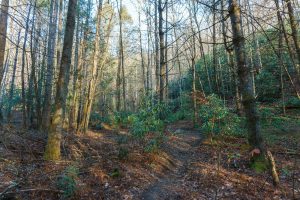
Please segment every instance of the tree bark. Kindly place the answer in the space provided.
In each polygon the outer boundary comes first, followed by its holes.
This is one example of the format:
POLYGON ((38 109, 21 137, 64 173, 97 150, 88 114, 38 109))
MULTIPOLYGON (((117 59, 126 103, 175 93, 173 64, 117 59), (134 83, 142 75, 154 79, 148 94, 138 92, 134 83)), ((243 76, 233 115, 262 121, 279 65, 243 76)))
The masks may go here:
POLYGON ((124 58, 124 54, 123 37, 123 33, 122 35, 123 28, 122 9, 122 0, 120 0, 120 8, 119 12, 120 28, 120 60, 121 64, 122 78, 122 88, 123 106, 123 110, 125 111, 127 110, 126 105, 126 84, 125 73, 124 58))
POLYGON ((196 8, 195 1, 192 1, 193 7, 193 17, 195 21, 196 26, 198 31, 197 30, 198 34, 196 35, 198 35, 197 39, 198 39, 200 47, 200 53, 204 63, 204 66, 206 74, 209 87, 209 92, 212 92, 212 86, 210 76, 206 59, 204 49, 202 40, 201 31, 200 25, 197 17, 197 12, 196 8))
POLYGON ((102 20, 101 15, 103 0, 100 0, 98 5, 97 22, 96 33, 95 38, 94 49, 92 65, 92 78, 89 80, 87 88, 87 95, 83 106, 82 115, 81 121, 79 127, 79 131, 84 133, 87 131, 89 122, 90 114, 94 97, 95 93, 96 85, 98 78, 99 65, 100 53, 100 34, 101 18, 102 20))
POLYGON ((4 60, 6 47, 7 27, 8 19, 9 1, 10 0, 2 0, 1 4, 0 13, 0 85, 1 85, 3 77, 4 64, 4 60))
POLYGON ((159 33, 159 37, 160 55, 160 81, 159 98, 161 103, 165 101, 166 99, 166 70, 165 53, 165 49, 164 34, 165 34, 163 30, 163 7, 165 7, 166 5, 163 6, 162 4, 162 0, 158 0, 158 12, 159 18, 158 16, 159 24, 159 28, 158 26, 159 33))
POLYGON ((13 102, 14 88, 16 76, 17 63, 18 61, 19 46, 21 38, 21 28, 18 33, 17 41, 16 45, 15 58, 14 56, 13 72, 11 82, 11 84, 9 94, 9 102, 8 106, 7 115, 8 121, 10 121, 12 116, 11 115, 12 104, 13 102))
POLYGON ((263 144, 263 140, 260 132, 259 119, 256 106, 256 100, 253 91, 250 68, 247 63, 246 53, 245 46, 245 39, 242 31, 241 22, 241 17, 240 8, 236 0, 229 0, 229 6, 230 4, 229 10, 231 21, 233 36, 233 42, 238 70, 239 82, 240 90, 242 94, 243 99, 242 101, 246 117, 248 133, 248 138, 249 142, 252 147, 257 148, 261 150, 261 152, 265 152, 263 144))
POLYGON ((57 42, 57 51, 56 55, 57 57, 56 63, 57 61, 57 66, 59 66, 61 58, 61 50, 62 36, 63 32, 62 34, 63 22, 63 0, 59 0, 59 8, 58 21, 58 25, 57 42))
MULTIPOLYGON (((40 131, 41 127, 41 121, 42 117, 41 108, 41 98, 39 92, 38 83, 36 75, 36 64, 37 58, 36 60, 38 49, 38 45, 41 32, 41 20, 39 19, 38 18, 37 23, 36 34, 33 34, 35 30, 35 26, 33 25, 32 28, 31 40, 30 44, 31 56, 31 68, 30 79, 29 88, 33 89, 36 101, 36 107, 35 105, 36 110, 36 114, 35 114, 37 122, 37 127, 40 131)), ((29 112, 32 112, 29 117, 33 118, 33 111, 34 113, 33 104, 33 98, 31 92, 29 92, 28 105, 29 109, 28 107, 29 112)), ((34 10, 33 23, 34 24, 35 24, 36 20, 36 4, 34 10)), ((33 122, 32 121, 34 120, 31 120, 31 127, 33 122)))
POLYGON ((223 40, 226 52, 227 53, 229 58, 228 61, 229 67, 230 67, 232 71, 234 90, 235 97, 236 111, 238 115, 241 115, 242 113, 242 108, 240 95, 239 86, 238 87, 239 83, 238 78, 236 74, 236 66, 234 62, 234 58, 233 49, 227 45, 227 27, 225 23, 224 6, 224 0, 222 0, 221 3, 221 7, 222 25, 222 30, 223 40))
POLYGON ((57 0, 51 0, 50 9, 50 21, 48 38, 47 57, 48 55, 47 61, 47 65, 46 78, 44 96, 43 109, 42 122, 42 126, 44 130, 48 130, 49 126, 51 113, 52 93, 52 87, 54 72, 54 53, 55 49, 56 31, 57 25, 56 21, 57 17, 57 8, 56 3, 57 5, 57 0))
MULTIPOLYGON (((2 85, 2 81, 4 72, 4 61, 6 46, 7 28, 8 19, 9 1, 10 0, 3 0, 1 1, 0 16, 0 86, 2 85)), ((0 107, 0 121, 2 121, 2 112, 0 107)))
POLYGON ((26 47, 28 35, 29 24, 32 5, 30 4, 29 3, 28 14, 26 19, 25 32, 23 45, 22 58, 22 67, 21 72, 22 96, 22 104, 23 122, 23 127, 25 128, 27 127, 27 123, 26 106, 26 99, 25 82, 25 63, 26 51, 26 47))
POLYGON ((155 12, 154 29, 155 29, 154 32, 155 38, 154 36, 155 42, 155 71, 156 89, 156 97, 158 97, 157 100, 159 100, 160 90, 160 56, 159 51, 160 53, 159 45, 158 28, 158 23, 159 18, 158 15, 158 5, 157 1, 159 0, 155 0, 154 6, 155 12))
POLYGON ((70 101, 69 122, 68 127, 71 129, 69 130, 74 130, 75 128, 76 115, 75 117, 76 110, 75 112, 76 108, 77 88, 77 82, 79 74, 79 70, 81 74, 81 70, 80 67, 81 63, 79 61, 80 57, 79 59, 80 52, 79 54, 80 48, 80 44, 81 28, 82 24, 81 24, 79 11, 78 11, 77 15, 76 30, 75 45, 74 60, 73 75, 72 92, 72 96, 71 94, 72 99, 70 101))
POLYGON ((75 26, 76 9, 77 5, 77 0, 69 0, 68 10, 67 17, 65 33, 63 46, 62 57, 60 67, 59 75, 56 87, 56 94, 54 108, 54 113, 51 122, 48 136, 48 140, 44 156, 46 160, 59 160, 61 157, 60 149, 61 139, 61 133, 57 129, 62 120, 62 107, 65 103, 67 95, 64 93, 68 84, 69 80, 67 76, 70 70, 72 54, 73 41, 75 26))
POLYGON ((298 32, 299 26, 297 22, 295 17, 293 5, 292 6, 291 0, 285 0, 286 4, 287 4, 289 19, 290 24, 292 32, 292 36, 294 44, 296 51, 298 62, 296 65, 296 71, 298 75, 298 79, 299 78, 300 68, 300 47, 298 39, 298 32))
POLYGON ((216 38, 216 0, 213 0, 213 7, 212 11, 213 17, 213 30, 212 34, 213 40, 213 72, 214 84, 214 88, 215 92, 219 93, 220 91, 218 78, 217 61, 217 55, 216 38))

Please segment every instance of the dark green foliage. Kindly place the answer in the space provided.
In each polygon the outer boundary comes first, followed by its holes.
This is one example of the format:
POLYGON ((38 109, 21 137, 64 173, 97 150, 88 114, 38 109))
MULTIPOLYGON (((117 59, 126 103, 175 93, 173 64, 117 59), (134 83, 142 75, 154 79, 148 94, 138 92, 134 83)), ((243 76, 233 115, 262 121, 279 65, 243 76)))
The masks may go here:
POLYGON ((243 135, 245 132, 241 126, 241 119, 235 114, 229 111, 230 110, 226 107, 225 107, 221 99, 219 99, 216 95, 212 95, 207 97, 208 103, 200 107, 199 114, 202 124, 201 129, 203 132, 212 136, 218 134, 239 135, 243 135))
POLYGON ((128 136, 124 135, 119 135, 117 138, 117 142, 119 145, 124 144, 126 144, 128 141, 128 136))
POLYGON ((262 123, 266 123, 267 124, 271 123, 272 120, 276 113, 276 108, 270 107, 263 107, 259 109, 260 118, 262 123))
POLYGON ((193 115, 192 106, 192 98, 187 94, 189 93, 184 93, 180 95, 182 96, 180 97, 179 97, 169 102, 169 106, 171 111, 165 121, 168 123, 177 122, 175 121, 190 119, 188 120, 192 119, 193 115))
POLYGON ((123 111, 119 112, 115 112, 113 116, 112 117, 111 121, 114 127, 118 129, 121 128, 127 128, 129 126, 130 120, 129 122, 130 116, 133 114, 130 112, 126 112, 123 111))
POLYGON ((14 93, 12 97, 12 100, 10 101, 8 93, 7 95, 3 95, 2 104, 2 105, 6 110, 10 105, 12 109, 13 108, 20 107, 21 105, 21 89, 16 88, 15 90, 14 88, 14 93))
POLYGON ((144 149, 145 152, 150 153, 156 153, 158 150, 164 139, 164 137, 162 133, 158 133, 160 134, 156 134, 155 137, 148 141, 144 149))
POLYGON ((146 134, 151 133, 157 134, 162 132, 164 128, 164 123, 161 119, 162 115, 166 117, 168 113, 167 110, 168 110, 166 106, 162 104, 153 104, 150 100, 146 99, 141 105, 139 111, 135 114, 134 114, 129 117, 128 118, 131 126, 130 127, 130 131, 133 135, 134 136, 139 138, 143 138, 146 134))
POLYGON ((271 72, 266 69, 263 69, 256 77, 256 87, 258 95, 258 99, 261 101, 269 102, 273 102, 280 97, 281 92, 280 91, 280 86, 279 77, 277 77, 271 72))
POLYGON ((295 108, 300 108, 300 99, 296 97, 291 97, 287 99, 285 103, 285 106, 295 108))
POLYGON ((111 177, 115 178, 120 177, 121 174, 119 169, 117 168, 115 168, 110 174, 111 177))
POLYGON ((271 127, 277 129, 283 130, 287 128, 289 128, 289 126, 296 126, 299 122, 300 124, 299 119, 290 117, 291 116, 283 116, 279 115, 280 113, 280 112, 279 108, 269 107, 263 107, 259 109, 260 116, 263 127, 271 127))
POLYGON ((101 124, 104 123, 110 124, 111 122, 109 118, 108 117, 104 117, 99 114, 100 113, 93 112, 90 117, 90 122, 89 126, 94 129, 99 130, 103 128, 101 124))
POLYGON ((60 176, 57 182, 57 188, 63 191, 63 199, 66 199, 72 197, 77 189, 76 180, 78 178, 78 174, 79 172, 78 168, 73 166, 69 166, 65 171, 62 176, 60 176))
POLYGON ((121 160, 127 159, 129 154, 129 150, 126 148, 120 147, 119 150, 118 154, 118 158, 121 160))

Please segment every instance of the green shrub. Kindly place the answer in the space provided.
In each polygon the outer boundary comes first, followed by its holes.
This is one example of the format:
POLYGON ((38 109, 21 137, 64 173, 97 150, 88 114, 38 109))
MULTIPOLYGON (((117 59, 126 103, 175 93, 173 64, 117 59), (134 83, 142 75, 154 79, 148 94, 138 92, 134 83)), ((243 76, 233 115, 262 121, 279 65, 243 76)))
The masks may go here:
POLYGON ((193 116, 192 105, 192 100, 190 96, 190 93, 182 93, 181 96, 169 102, 169 108, 168 115, 165 121, 168 123, 176 122, 176 121, 189 119, 190 120, 191 120, 193 116))
POLYGON ((245 131, 242 129, 241 124, 241 119, 235 114, 229 111, 229 109, 223 105, 223 101, 220 99, 215 95, 211 95, 207 97, 208 103, 200 107, 199 114, 202 124, 201 129, 204 133, 209 135, 211 137, 217 134, 240 135, 242 135, 245 131))
POLYGON ((265 69, 266 70, 262 70, 261 73, 257 74, 256 79, 256 88, 258 96, 258 100, 266 102, 272 102, 276 101, 276 99, 280 98, 280 90, 278 82, 278 79, 274 73, 265 69))
POLYGON ((155 103, 157 104, 151 103, 151 99, 145 98, 142 102, 139 109, 137 113, 131 115, 127 118, 130 129, 130 132, 134 137, 145 141, 146 145, 144 149, 147 152, 151 152, 156 151, 159 147, 161 140, 162 134, 164 130, 164 123, 163 119, 167 116, 169 108, 164 104, 155 103))
POLYGON ((129 150, 127 148, 121 147, 120 146, 118 153, 118 158, 121 160, 127 159, 129 154, 129 150))
POLYGON ((187 119, 187 112, 183 109, 181 109, 179 110, 173 114, 169 115, 166 121, 170 123, 175 122, 179 120, 182 120, 187 119))
POLYGON ((151 133, 159 133, 163 131, 164 127, 164 122, 160 119, 164 117, 162 113, 165 113, 165 105, 159 104, 152 104, 151 101, 146 99, 141 105, 141 106, 138 112, 128 117, 129 121, 130 126, 131 124, 130 130, 134 137, 143 138, 146 134, 151 133))
POLYGON ((267 107, 263 107, 259 109, 259 113, 260 119, 262 123, 267 123, 267 124, 271 123, 272 119, 275 115, 275 111, 276 112, 274 108, 267 107))
POLYGON ((150 139, 147 143, 144 149, 145 152, 149 153, 153 153, 157 152, 164 139, 164 135, 161 133, 157 134, 156 134, 154 138, 150 139))
POLYGON ((93 112, 90 117, 90 127, 92 127, 94 129, 99 130, 103 128, 102 125, 102 123, 106 123, 110 124, 111 122, 109 118, 108 117, 104 117, 99 114, 100 113, 93 112))
POLYGON ((118 129, 123 127, 126 128, 128 127, 129 123, 129 117, 133 114, 130 112, 121 111, 119 112, 115 112, 114 115, 113 115, 111 120, 114 127, 118 129))
POLYGON ((78 168, 73 166, 69 166, 65 171, 62 176, 60 176, 57 182, 57 188, 63 191, 63 198, 66 199, 72 197, 77 189, 76 180, 78 178, 78 174, 79 172, 78 168))
POLYGON ((295 125, 300 122, 296 119, 285 116, 281 116, 279 115, 280 111, 278 109, 270 107, 264 107, 259 109, 259 113, 262 126, 265 127, 270 127, 278 129, 283 130, 289 127, 295 125))
POLYGON ((144 151, 148 153, 152 153, 157 151, 159 147, 159 143, 157 139, 155 138, 153 139, 152 139, 149 141, 148 142, 145 148, 144 147, 144 151))
POLYGON ((120 135, 117 137, 117 141, 118 145, 125 144, 128 142, 128 136, 126 135, 120 135))
POLYGON ((290 99, 289 97, 285 103, 285 106, 290 107, 295 107, 300 108, 300 99, 296 97, 290 97, 290 99))

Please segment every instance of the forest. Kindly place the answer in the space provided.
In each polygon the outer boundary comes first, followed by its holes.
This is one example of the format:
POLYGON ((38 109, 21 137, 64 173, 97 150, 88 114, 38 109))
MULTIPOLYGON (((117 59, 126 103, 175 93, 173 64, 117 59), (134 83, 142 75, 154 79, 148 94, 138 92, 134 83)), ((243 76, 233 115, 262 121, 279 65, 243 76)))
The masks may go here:
POLYGON ((44 199, 163 200, 219 200, 223 199, 268 200, 300 200, 300 0, 0 0, 0 199, 6 200, 21 199, 27 200, 44 199))

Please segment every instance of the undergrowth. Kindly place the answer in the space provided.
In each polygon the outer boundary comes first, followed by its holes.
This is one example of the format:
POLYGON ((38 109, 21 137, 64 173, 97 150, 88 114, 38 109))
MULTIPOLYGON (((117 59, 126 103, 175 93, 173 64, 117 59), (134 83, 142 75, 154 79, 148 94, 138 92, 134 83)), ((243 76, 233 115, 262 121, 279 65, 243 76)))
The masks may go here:
POLYGON ((199 117, 201 121, 201 129, 203 133, 207 135, 211 138, 214 136, 222 134, 228 135, 241 136, 245 136, 245 131, 242 125, 242 118, 239 117, 234 113, 229 110, 229 108, 224 105, 222 100, 220 99, 215 95, 211 95, 207 97, 207 103, 200 106, 199 113, 199 117))
POLYGON ((73 166, 69 166, 59 178, 57 181, 57 188, 63 191, 63 195, 62 197, 63 199, 67 199, 73 197, 77 189, 76 179, 78 179, 78 177, 79 171, 77 167, 73 166))

